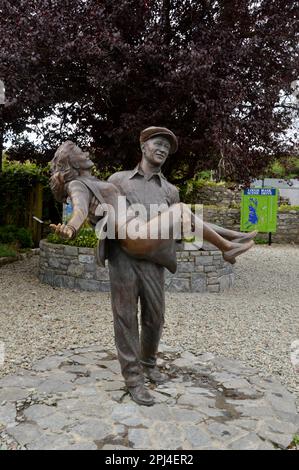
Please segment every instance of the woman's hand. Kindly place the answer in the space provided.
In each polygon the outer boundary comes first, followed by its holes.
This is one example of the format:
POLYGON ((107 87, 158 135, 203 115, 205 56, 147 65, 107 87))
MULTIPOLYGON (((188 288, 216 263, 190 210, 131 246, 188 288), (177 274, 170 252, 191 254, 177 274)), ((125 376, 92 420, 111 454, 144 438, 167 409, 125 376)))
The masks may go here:
POLYGON ((60 223, 56 225, 54 224, 50 224, 50 227, 52 231, 56 234, 61 236, 63 238, 70 239, 75 237, 76 235, 76 231, 74 227, 70 225, 60 224, 60 223))

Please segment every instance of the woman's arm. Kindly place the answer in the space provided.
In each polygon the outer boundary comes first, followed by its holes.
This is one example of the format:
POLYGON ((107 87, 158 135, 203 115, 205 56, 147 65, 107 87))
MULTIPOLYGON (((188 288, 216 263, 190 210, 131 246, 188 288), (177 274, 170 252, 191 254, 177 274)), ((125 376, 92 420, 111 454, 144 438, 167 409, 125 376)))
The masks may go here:
POLYGON ((67 190, 68 195, 71 200, 73 208, 73 213, 69 221, 65 224, 60 224, 56 225, 52 224, 50 226, 55 232, 64 238, 68 238, 70 239, 75 237, 78 231, 88 217, 91 194, 88 188, 81 182, 76 180, 72 180, 68 185, 67 190))

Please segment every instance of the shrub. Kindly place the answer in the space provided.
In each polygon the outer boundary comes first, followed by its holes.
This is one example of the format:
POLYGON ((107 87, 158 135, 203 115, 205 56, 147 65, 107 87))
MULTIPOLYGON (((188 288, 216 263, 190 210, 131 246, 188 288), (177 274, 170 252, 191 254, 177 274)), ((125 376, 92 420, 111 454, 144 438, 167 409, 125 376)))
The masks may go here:
POLYGON ((7 244, 18 244, 22 248, 29 248, 33 247, 33 243, 31 234, 29 230, 25 228, 19 228, 13 225, 7 225, 0 228, 0 243, 7 244))
POLYGON ((31 234, 29 230, 25 228, 19 228, 17 234, 17 239, 19 242, 21 247, 24 248, 29 248, 33 247, 33 243, 31 234))
POLYGON ((98 240, 95 233, 93 229, 89 227, 82 227, 75 238, 71 240, 65 239, 54 233, 50 233, 47 238, 47 241, 51 243, 82 247, 87 247, 92 248, 96 246, 98 240))
POLYGON ((182 184, 179 185, 180 195, 181 200, 186 203, 191 203, 198 198, 198 192, 203 188, 212 188, 227 187, 226 183, 222 181, 218 182, 208 180, 201 177, 198 178, 194 177, 194 178, 187 180, 182 184))
POLYGON ((9 246, 5 244, 0 244, 0 257, 16 257, 17 254, 15 250, 9 246))
POLYGON ((263 238, 257 237, 254 239, 255 243, 256 244, 265 245, 269 243, 269 242, 268 238, 263 238))
POLYGON ((28 162, 21 164, 18 162, 7 161, 4 157, 2 173, 0 173, 0 198, 1 202, 0 207, 0 224, 11 223, 21 227, 26 226, 29 212, 29 207, 30 195, 38 183, 42 184, 44 186, 48 187, 49 169, 47 168, 41 168, 34 164, 28 162))

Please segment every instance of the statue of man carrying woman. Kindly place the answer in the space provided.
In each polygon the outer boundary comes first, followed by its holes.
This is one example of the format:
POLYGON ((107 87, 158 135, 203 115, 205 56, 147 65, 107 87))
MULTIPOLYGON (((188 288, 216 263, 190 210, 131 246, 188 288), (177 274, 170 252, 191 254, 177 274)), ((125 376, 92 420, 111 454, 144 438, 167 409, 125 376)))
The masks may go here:
POLYGON ((188 205, 180 202, 178 189, 168 182, 160 171, 167 158, 177 150, 178 144, 176 136, 169 129, 162 127, 150 127, 141 131, 140 138, 142 156, 139 164, 133 170, 118 172, 111 176, 107 182, 102 181, 91 175, 93 165, 88 153, 83 151, 71 141, 67 141, 58 148, 51 163, 52 174, 50 183, 54 196, 59 201, 64 203, 69 196, 73 206, 73 214, 67 224, 52 225, 52 230, 66 238, 74 238, 82 225, 88 219, 91 224, 103 231, 105 224, 112 224, 115 237, 100 241, 98 259, 101 264, 108 258, 116 346, 123 376, 129 392, 134 401, 142 405, 152 405, 155 401, 145 386, 144 376, 154 383, 163 383, 167 378, 156 365, 157 352, 164 322, 165 302, 164 285, 164 267, 174 273, 176 269, 176 259, 175 240, 192 236, 208 241, 218 248, 227 262, 234 264, 236 257, 249 250, 254 244, 253 239, 257 232, 247 234, 230 230, 205 222, 190 210, 188 205), (139 336, 137 309, 139 299, 141 306, 141 331, 139 336), (137 214, 134 208, 137 203, 145 209, 137 214), (153 205, 160 208, 154 216, 151 210, 153 205), (120 198, 125 198, 125 206, 118 203, 120 198))

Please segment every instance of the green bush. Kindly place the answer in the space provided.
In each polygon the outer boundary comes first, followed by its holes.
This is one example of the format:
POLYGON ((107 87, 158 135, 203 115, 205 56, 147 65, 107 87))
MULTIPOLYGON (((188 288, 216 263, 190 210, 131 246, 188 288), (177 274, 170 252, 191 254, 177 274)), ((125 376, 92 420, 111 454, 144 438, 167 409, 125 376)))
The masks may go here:
POLYGON ((93 229, 88 227, 85 227, 80 229, 80 230, 75 238, 71 240, 65 239, 54 233, 50 233, 47 238, 47 241, 51 243, 82 247, 87 247, 92 248, 96 246, 98 240, 95 233, 93 229))
POLYGON ((298 178, 299 174, 299 158, 295 156, 279 160, 275 160, 266 171, 264 176, 269 177, 288 179, 294 178, 298 178))
POLYGON ((29 230, 25 228, 19 228, 13 225, 8 225, 0 227, 0 243, 7 244, 18 244, 20 248, 29 248, 33 247, 33 243, 31 234, 29 230))
POLYGON ((265 245, 269 243, 268 239, 264 238, 266 239, 263 238, 257 237, 254 239, 255 244, 265 245))
POLYGON ((17 254, 15 250, 8 245, 4 244, 0 244, 0 257, 16 257, 17 254))
POLYGON ((203 178, 201 172, 201 176, 197 175, 197 177, 187 180, 182 184, 178 185, 180 192, 180 197, 183 202, 187 203, 191 203, 198 198, 198 192, 203 188, 212 188, 227 187, 226 183, 222 181, 220 182, 211 181, 203 178))
POLYGON ((31 234, 29 230, 25 228, 19 228, 17 234, 17 239, 19 242, 21 247, 24 248, 29 248, 33 247, 33 243, 31 234))
POLYGON ((0 198, 1 202, 0 207, 0 224, 8 223, 12 223, 18 226, 26 226, 28 211, 28 199, 33 188, 40 182, 43 186, 48 186, 49 172, 49 167, 41 168, 34 164, 29 162, 21 164, 19 162, 7 161, 4 156, 3 164, 3 168, 0 174, 0 198))

